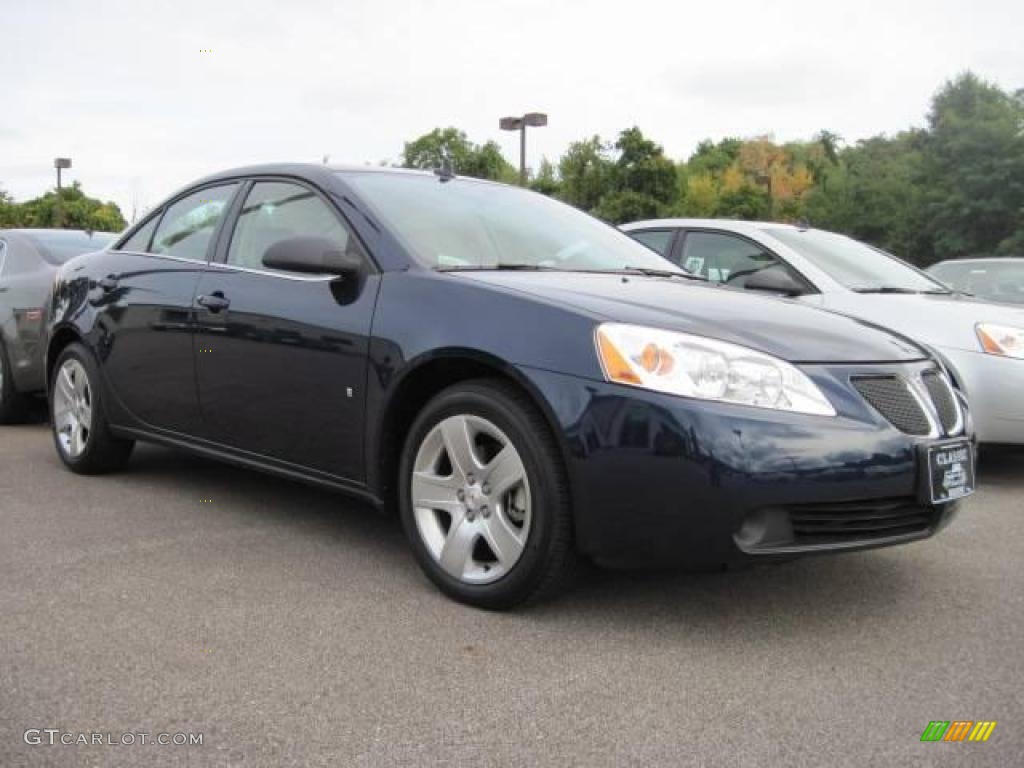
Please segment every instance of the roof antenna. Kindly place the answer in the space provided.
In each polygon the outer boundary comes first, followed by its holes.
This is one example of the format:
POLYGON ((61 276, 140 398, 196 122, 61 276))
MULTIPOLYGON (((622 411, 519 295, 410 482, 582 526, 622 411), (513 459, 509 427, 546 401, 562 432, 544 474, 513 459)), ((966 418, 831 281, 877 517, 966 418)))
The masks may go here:
POLYGON ((806 217, 802 217, 795 222, 796 227, 801 230, 805 231, 811 228, 811 224, 806 217))
POLYGON ((434 169, 434 174, 438 176, 442 184, 453 179, 455 175, 450 155, 446 148, 442 148, 441 164, 439 168, 434 169))

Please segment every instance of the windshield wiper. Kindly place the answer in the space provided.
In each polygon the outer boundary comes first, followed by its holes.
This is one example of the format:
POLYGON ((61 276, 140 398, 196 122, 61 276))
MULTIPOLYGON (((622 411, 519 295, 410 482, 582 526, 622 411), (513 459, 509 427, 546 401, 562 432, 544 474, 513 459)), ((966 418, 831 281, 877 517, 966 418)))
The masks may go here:
POLYGON ((895 286, 870 286, 866 287, 860 287, 852 289, 854 292, 864 294, 916 294, 921 293, 916 290, 903 288, 895 286))
POLYGON ((952 291, 938 289, 920 290, 911 289, 894 286, 870 286, 868 287, 860 287, 852 289, 854 292, 864 294, 894 294, 917 295, 949 295, 952 291))
POLYGON ((558 268, 544 265, 521 263, 500 263, 492 265, 464 265, 442 266, 433 267, 437 271, 446 272, 469 271, 565 271, 558 268))
POLYGON ((614 270, 601 270, 602 272, 606 271, 610 273, 625 274, 640 274, 645 276, 658 277, 680 277, 686 279, 707 282, 707 278, 690 272, 665 270, 651 268, 631 266, 627 266, 620 269, 614 270))

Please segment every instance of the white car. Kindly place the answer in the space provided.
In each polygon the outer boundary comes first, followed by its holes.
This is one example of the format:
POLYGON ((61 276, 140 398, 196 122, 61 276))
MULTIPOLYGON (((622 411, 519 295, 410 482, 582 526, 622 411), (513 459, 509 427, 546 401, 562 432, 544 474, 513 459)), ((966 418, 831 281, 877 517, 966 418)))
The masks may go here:
POLYGON ((934 350, 970 402, 980 442, 1024 444, 1024 308, 984 301, 951 290, 920 270, 876 248, 836 233, 784 224, 722 220, 666 219, 634 222, 621 229, 683 268, 729 287, 775 293, 797 301, 851 316, 895 331, 934 350))

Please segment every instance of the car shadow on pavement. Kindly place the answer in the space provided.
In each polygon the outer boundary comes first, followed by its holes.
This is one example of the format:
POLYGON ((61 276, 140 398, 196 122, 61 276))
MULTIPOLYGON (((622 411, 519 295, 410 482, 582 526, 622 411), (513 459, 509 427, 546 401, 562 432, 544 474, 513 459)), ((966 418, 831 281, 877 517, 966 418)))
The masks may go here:
MULTIPOLYGON (((572 588, 556 598, 505 616, 490 614, 494 621, 518 621, 541 625, 579 623, 607 630, 617 625, 620 630, 652 622, 681 631, 736 630, 791 631, 809 637, 826 626, 841 632, 880 618, 909 621, 922 603, 921 584, 932 585, 945 579, 939 562, 909 556, 929 541, 907 547, 809 559, 736 571, 700 572, 665 570, 643 572, 608 570, 585 565, 572 588)), ((416 591, 415 598, 452 616, 470 610, 480 622, 488 614, 448 603, 419 572, 412 559, 397 518, 333 492, 180 453, 146 446, 139 450, 121 479, 172 495, 185 484, 221 502, 204 513, 225 515, 224 524, 241 522, 247 526, 280 528, 295 547, 336 545, 339 559, 355 551, 372 559, 377 573, 387 573, 394 589, 416 591)))
POLYGON ((997 446, 982 446, 978 464, 978 475, 979 483, 983 486, 989 484, 1003 486, 1018 484, 1024 476, 1024 446, 999 445, 997 446))

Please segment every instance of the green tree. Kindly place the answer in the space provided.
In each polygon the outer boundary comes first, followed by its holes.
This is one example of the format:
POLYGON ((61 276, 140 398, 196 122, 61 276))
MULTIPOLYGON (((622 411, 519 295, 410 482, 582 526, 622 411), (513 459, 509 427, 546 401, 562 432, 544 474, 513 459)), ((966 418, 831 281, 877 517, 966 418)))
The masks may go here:
POLYGON ((571 143, 559 161, 559 176, 561 180, 560 199, 586 211, 594 211, 609 188, 613 163, 608 156, 608 149, 599 136, 595 135, 587 139, 571 143))
POLYGON ((1024 237, 1024 103, 1019 91, 1012 95, 968 72, 946 83, 934 97, 928 119, 929 130, 923 143, 924 165, 921 181, 927 190, 929 228, 937 258, 1009 250, 1024 237))
POLYGON ((17 207, 13 200, 6 191, 0 188, 0 228, 5 228, 17 226, 17 218, 18 214, 17 207))
POLYGON ((503 158, 499 147, 493 140, 481 145, 471 142, 464 132, 452 127, 435 129, 405 144, 402 156, 402 167, 429 170, 441 168, 445 157, 449 158, 455 173, 478 178, 511 182, 517 178, 516 170, 503 158))
POLYGON ((537 172, 530 180, 529 187, 533 190, 549 196, 557 196, 561 188, 561 184, 554 166, 545 156, 540 163, 537 172))
POLYGON ((21 204, 12 204, 15 210, 14 223, 7 225, 35 228, 65 228, 112 232, 118 232, 126 227, 126 222, 118 206, 112 202, 105 202, 88 196, 82 191, 80 183, 76 181, 71 186, 62 188, 59 195, 55 190, 21 204))

